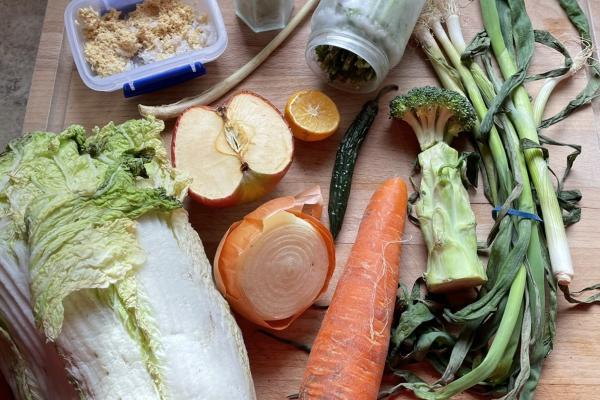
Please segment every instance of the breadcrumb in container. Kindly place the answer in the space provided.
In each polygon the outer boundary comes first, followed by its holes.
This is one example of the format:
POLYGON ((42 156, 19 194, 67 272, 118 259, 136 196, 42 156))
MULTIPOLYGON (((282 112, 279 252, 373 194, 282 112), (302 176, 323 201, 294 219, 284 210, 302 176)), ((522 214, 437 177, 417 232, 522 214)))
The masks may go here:
POLYGON ((176 55, 210 46, 217 39, 214 30, 205 14, 196 14, 193 8, 179 0, 146 0, 136 6, 135 10, 127 14, 113 9, 102 15, 89 6, 78 11, 78 20, 85 38, 84 52, 85 58, 93 72, 100 76, 110 76, 143 65, 162 60, 176 55))

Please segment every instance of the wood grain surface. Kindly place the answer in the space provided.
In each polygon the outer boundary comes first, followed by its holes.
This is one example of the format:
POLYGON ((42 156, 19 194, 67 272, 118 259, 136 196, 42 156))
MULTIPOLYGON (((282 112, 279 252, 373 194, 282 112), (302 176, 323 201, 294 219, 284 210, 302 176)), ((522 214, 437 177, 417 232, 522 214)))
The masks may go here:
MULTIPOLYGON (((49 0, 23 130, 60 130, 74 122, 89 128, 112 121, 119 122, 138 117, 137 103, 152 104, 168 103, 200 92, 227 76, 242 65, 268 43, 275 33, 255 34, 233 15, 232 0, 220 1, 229 36, 229 45, 222 57, 207 65, 208 75, 156 93, 126 100, 120 92, 109 93, 93 92, 82 83, 73 64, 63 30, 63 13, 67 0, 49 0)), ((320 88, 333 98, 341 111, 342 121, 338 133, 323 142, 307 143, 297 142, 293 165, 276 190, 265 199, 298 192, 312 184, 320 184, 326 197, 336 148, 343 133, 369 96, 350 95, 331 88, 321 82, 311 73, 304 60, 304 51, 310 29, 307 19, 300 27, 259 69, 237 88, 257 91, 282 110, 289 95, 298 90, 309 87, 320 88)), ((583 152, 576 164, 566 187, 582 189, 582 221, 567 231, 576 269, 573 288, 600 281, 600 163, 599 108, 596 104, 579 112, 567 121, 548 129, 545 134, 555 139, 583 145, 583 152)), ((538 399, 600 399, 600 307, 573 308, 561 299, 556 347, 546 362, 537 394, 538 399)), ((389 120, 385 104, 365 143, 356 167, 354 182, 344 226, 337 243, 337 277, 347 258, 366 204, 375 187, 387 177, 408 175, 417 153, 417 140, 407 127, 389 120)), ((281 400, 298 389, 307 355, 261 335, 253 325, 238 318, 243 329, 259 400, 281 400)), ((210 259, 227 227, 259 204, 255 203, 223 210, 209 210, 193 204, 187 204, 193 224, 200 234, 210 259)), ((402 93, 415 86, 438 83, 418 47, 410 43, 400 64, 393 69, 385 82, 398 84, 402 93)), ((527 0, 527 7, 535 27, 549 30, 563 41, 578 37, 555 0, 527 0)), ((409 284, 424 271, 425 257, 424 242, 417 228, 407 223, 401 266, 401 280, 409 284)), ((281 335, 303 342, 311 342, 319 327, 323 311, 310 310, 281 335)), ((548 115, 560 109, 585 83, 585 75, 579 75, 559 88, 548 108, 548 115)), ((482 240, 491 226, 490 208, 481 193, 472 193, 472 201, 478 220, 478 235, 482 240)), ((477 2, 465 2, 462 11, 467 39, 482 29, 477 2)), ((536 52, 533 71, 553 69, 563 61, 554 54, 540 46, 536 52)), ((600 0, 579 0, 596 24, 594 32, 599 33, 600 0)), ((567 150, 554 147, 551 151, 551 164, 559 172, 563 167, 567 150)), ((327 305, 336 282, 334 278, 329 291, 319 302, 327 305)), ((164 137, 165 144, 169 143, 172 124, 168 124, 164 137)), ((533 94, 540 83, 533 83, 530 88, 533 94)), ((570 42, 571 49, 576 52, 576 43, 570 42)), ((457 398, 473 398, 468 394, 457 398)))

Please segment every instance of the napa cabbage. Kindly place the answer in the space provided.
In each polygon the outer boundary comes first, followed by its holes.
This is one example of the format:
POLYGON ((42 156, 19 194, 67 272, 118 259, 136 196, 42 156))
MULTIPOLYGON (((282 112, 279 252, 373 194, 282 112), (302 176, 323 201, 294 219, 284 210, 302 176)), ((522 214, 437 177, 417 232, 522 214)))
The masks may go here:
POLYGON ((2 372, 16 372, 8 380, 19 398, 169 399, 254 399, 255 395, 242 336, 225 301, 214 287, 210 266, 198 236, 189 223, 182 202, 190 182, 186 176, 171 167, 160 134, 164 127, 161 121, 149 118, 95 128, 88 138, 83 127, 75 125, 60 133, 35 132, 13 141, 0 157, 0 286, 0 348, 2 372))

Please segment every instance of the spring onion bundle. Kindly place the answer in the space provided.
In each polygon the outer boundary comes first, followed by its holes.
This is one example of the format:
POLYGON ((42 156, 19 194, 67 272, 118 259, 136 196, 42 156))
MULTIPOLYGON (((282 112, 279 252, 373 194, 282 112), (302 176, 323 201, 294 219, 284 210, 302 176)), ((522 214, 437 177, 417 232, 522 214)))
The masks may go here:
MULTIPOLYGON (((438 1, 428 2, 415 33, 441 82, 445 87, 466 94, 480 117, 474 135, 483 163, 489 200, 495 208, 495 223, 488 239, 488 280, 473 303, 459 310, 431 296, 422 297, 418 281, 412 292, 403 289, 399 295, 402 312, 393 333, 389 364, 402 383, 382 393, 382 397, 407 389, 424 399, 446 399, 467 389, 508 399, 532 399, 540 376, 543 361, 552 349, 556 322, 556 292, 558 283, 571 302, 593 302, 597 295, 587 300, 575 300, 566 287, 573 274, 564 226, 578 221, 579 215, 576 203, 580 198, 578 191, 563 191, 564 177, 554 189, 541 143, 560 144, 537 134, 537 129, 559 121, 594 97, 599 87, 600 68, 589 57, 589 27, 583 13, 575 1, 561 0, 561 5, 584 39, 584 51, 572 59, 565 47, 548 32, 533 30, 522 0, 480 0, 486 31, 479 33, 468 46, 464 39, 456 2, 438 1), (559 82, 575 74, 587 62, 592 68, 592 77, 585 89, 558 114, 540 123, 549 96, 559 82), (535 41, 551 47, 565 55, 565 66, 527 78, 527 72, 535 41), (443 375, 432 386, 402 367, 406 362, 426 360, 443 375), (525 79, 547 79, 533 106, 522 84, 525 79), (494 67, 493 55, 500 68, 500 75, 494 67)), ((568 158, 567 173, 580 149, 575 144, 575 153, 568 158)))

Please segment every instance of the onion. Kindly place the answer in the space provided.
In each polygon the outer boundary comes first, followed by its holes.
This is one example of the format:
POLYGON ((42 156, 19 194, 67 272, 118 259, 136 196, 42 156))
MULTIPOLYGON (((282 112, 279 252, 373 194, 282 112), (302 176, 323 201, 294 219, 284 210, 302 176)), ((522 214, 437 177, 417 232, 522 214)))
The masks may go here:
POLYGON ((286 328, 308 308, 326 290, 335 266, 335 250, 332 236, 329 231, 319 220, 322 210, 322 196, 317 186, 294 197, 290 196, 274 199, 264 204, 231 226, 221 241, 215 257, 214 273, 217 286, 232 308, 247 319, 261 326, 278 330, 286 328))

